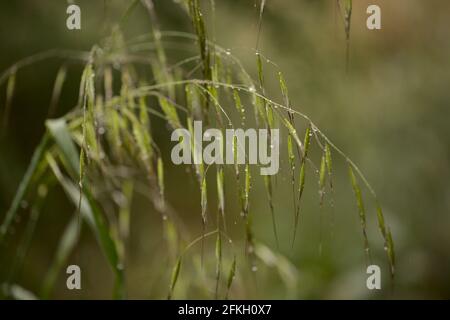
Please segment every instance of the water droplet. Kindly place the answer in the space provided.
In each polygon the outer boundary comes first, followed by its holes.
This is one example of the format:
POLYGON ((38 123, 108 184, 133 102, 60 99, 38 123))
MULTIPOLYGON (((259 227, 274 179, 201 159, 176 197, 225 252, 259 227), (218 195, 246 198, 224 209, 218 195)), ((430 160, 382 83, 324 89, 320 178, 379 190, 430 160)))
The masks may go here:
POLYGON ((226 49, 225 53, 227 54, 225 55, 231 55, 230 49, 226 49))
POLYGON ((162 218, 165 222, 168 218, 167 215, 163 215, 162 218))
POLYGON ((256 90, 254 86, 250 86, 248 89, 249 91, 253 93, 257 91, 256 90))
POLYGON ((99 135, 104 135, 105 133, 105 128, 103 127, 99 127, 98 131, 99 135))
POLYGON ((252 272, 256 272, 258 270, 257 266, 252 266, 252 270, 251 268, 252 272))

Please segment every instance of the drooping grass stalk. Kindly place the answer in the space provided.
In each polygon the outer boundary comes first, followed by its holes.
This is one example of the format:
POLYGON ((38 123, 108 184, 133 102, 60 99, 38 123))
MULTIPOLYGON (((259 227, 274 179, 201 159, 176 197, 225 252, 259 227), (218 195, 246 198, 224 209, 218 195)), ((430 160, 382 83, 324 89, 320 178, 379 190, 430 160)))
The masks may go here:
POLYGON ((351 26, 351 22, 353 7, 353 0, 342 0, 344 4, 342 9, 341 0, 338 0, 337 0, 337 4, 339 13, 340 13, 343 18, 345 34, 346 49, 345 58, 346 71, 348 72, 349 68, 350 58, 350 38, 351 26))
POLYGON ((7 84, 6 93, 6 97, 5 108, 3 118, 3 125, 2 129, 3 135, 5 134, 7 129, 10 111, 16 83, 16 70, 13 70, 9 77, 7 84))

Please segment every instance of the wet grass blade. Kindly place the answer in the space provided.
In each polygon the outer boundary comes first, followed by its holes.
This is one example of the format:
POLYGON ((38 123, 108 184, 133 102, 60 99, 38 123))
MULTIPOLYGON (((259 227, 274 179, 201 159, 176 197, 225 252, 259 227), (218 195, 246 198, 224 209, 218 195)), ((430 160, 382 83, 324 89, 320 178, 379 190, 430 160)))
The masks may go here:
POLYGON ((233 256, 233 260, 231 264, 230 270, 228 274, 227 284, 227 288, 226 292, 225 299, 228 299, 230 289, 233 282, 235 276, 236 266, 236 258, 237 257, 233 256))
POLYGON ((48 299, 54 286, 57 279, 59 273, 63 267, 70 255, 76 244, 78 236, 78 223, 77 218, 75 215, 70 221, 66 227, 60 240, 53 260, 44 279, 41 294, 41 299, 48 299))
POLYGON ((249 196, 251 185, 251 176, 250 169, 248 164, 246 164, 245 169, 245 177, 244 196, 244 216, 247 217, 249 212, 249 196))
POLYGON ((4 289, 7 293, 7 295, 16 300, 38 300, 38 297, 32 292, 16 284, 10 284, 4 289))
POLYGON ((202 220, 204 224, 206 224, 207 216, 207 186, 206 177, 203 177, 201 185, 201 208, 202 220))
POLYGON ((54 140, 60 149, 64 160, 67 167, 72 177, 77 178, 79 177, 80 161, 80 157, 71 136, 65 120, 61 118, 62 119, 50 120, 46 121, 46 125, 48 129, 51 136, 54 140))
POLYGON ((206 175, 204 175, 201 181, 201 208, 202 226, 202 230, 201 251, 201 258, 202 264, 203 266, 204 250, 204 239, 206 227, 207 219, 207 188, 206 175))
POLYGON ((161 199, 163 202, 164 200, 164 166, 163 161, 161 157, 158 157, 157 164, 157 169, 158 183, 161 199))
POLYGON ((287 139, 288 158, 290 166, 291 172, 291 182, 292 188, 293 200, 294 216, 295 214, 296 206, 296 202, 295 181, 295 157, 293 145, 292 137, 289 133, 287 139))
POLYGON ((327 142, 325 145, 325 161, 329 178, 330 188, 333 189, 332 176, 332 171, 333 173, 332 166, 332 159, 330 147, 329 146, 327 142))
POLYGON ((10 111, 13 97, 15 89, 16 83, 16 71, 13 71, 10 75, 8 79, 6 91, 6 97, 5 108, 3 118, 3 135, 7 133, 6 132, 10 115, 10 111))
POLYGON ((56 110, 57 106, 62 90, 66 77, 67 72, 67 68, 64 64, 58 71, 55 81, 53 89, 51 101, 48 113, 48 117, 52 117, 54 114, 56 110))
MULTIPOLYGON (((80 188, 76 188, 72 182, 63 176, 59 170, 55 161, 51 161, 51 157, 47 153, 47 158, 52 169, 56 177, 72 202, 79 207, 80 212, 87 220, 98 240, 103 252, 107 258, 109 264, 115 275, 116 283, 115 297, 123 297, 124 293, 123 278, 123 267, 119 264, 118 251, 116 245, 111 236, 105 222, 100 208, 87 187, 83 186, 83 193, 85 197, 81 196, 80 188)), ((79 157, 76 151, 76 148, 64 119, 47 121, 47 126, 59 149, 65 162, 65 166, 68 171, 75 171, 75 176, 79 175, 79 157)))
POLYGON ((256 48, 257 51, 259 47, 259 45, 260 35, 262 27, 262 19, 264 11, 266 0, 261 0, 261 2, 259 12, 258 26, 256 48))
POLYGON ((168 120, 170 125, 175 129, 178 128, 182 128, 182 126, 175 107, 167 98, 163 97, 162 96, 159 100, 161 108, 168 120))
POLYGON ((299 179, 299 186, 297 195, 297 206, 295 214, 294 225, 294 229, 292 243, 292 248, 294 244, 296 236, 300 213, 300 205, 305 186, 306 168, 306 161, 308 154, 310 144, 311 132, 311 128, 312 127, 308 126, 305 133, 303 153, 300 166, 299 179))
POLYGON ((215 295, 215 299, 218 299, 220 280, 221 275, 222 255, 222 248, 221 233, 219 232, 217 233, 216 244, 215 252, 216 260, 216 278, 215 295))
POLYGON ((211 74, 210 59, 210 54, 207 43, 207 38, 205 25, 198 0, 188 0, 189 4, 190 16, 192 20, 195 32, 197 36, 199 47, 200 54, 203 64, 204 80, 212 80, 211 74))
POLYGON ((149 174, 153 174, 154 170, 151 164, 153 156, 153 150, 151 138, 149 134, 148 123, 148 118, 141 113, 140 119, 144 118, 143 122, 147 122, 147 124, 141 123, 131 110, 124 109, 122 112, 125 117, 130 120, 133 134, 135 140, 140 153, 141 159, 143 164, 147 170, 149 174))
POLYGON ((242 104, 238 91, 235 89, 233 89, 233 96, 236 108, 239 113, 241 121, 241 123, 244 127, 245 123, 245 110, 242 104))
POLYGON ((273 231, 275 240, 276 241, 277 249, 279 246, 279 241, 277 229, 275 212, 274 208, 273 199, 273 190, 271 176, 264 176, 264 181, 268 199, 271 214, 273 231))
POLYGON ((359 213, 360 221, 362 229, 362 231, 364 239, 364 248, 367 260, 367 262, 370 262, 370 256, 369 245, 366 228, 366 214, 364 205, 360 188, 356 180, 352 167, 349 164, 349 175, 354 193, 356 200, 359 213))
POLYGON ((349 67, 350 57, 350 37, 351 25, 351 21, 353 6, 352 0, 345 0, 344 19, 345 28, 346 42, 346 70, 348 71, 349 67))
POLYGON ((326 157, 325 152, 322 156, 321 161, 319 173, 319 188, 320 202, 320 206, 324 205, 323 204, 323 200, 325 193, 325 186, 327 170, 326 167, 326 157))
POLYGON ((34 174, 39 164, 44 157, 45 152, 48 146, 49 138, 49 134, 45 133, 39 144, 35 150, 33 154, 32 158, 23 178, 22 179, 16 192, 10 207, 7 212, 5 216, 4 220, 0 228, 0 243, 2 243, 4 237, 7 233, 12 222, 13 222, 21 202, 24 198, 30 187, 30 184, 34 174))
POLYGON ((281 72, 278 73, 279 78, 279 82, 281 91, 284 101, 285 106, 289 109, 290 107, 289 97, 288 93, 288 89, 284 78, 281 72))
POLYGON ((304 147, 299 137, 298 136, 297 131, 293 125, 288 119, 284 118, 283 117, 283 122, 288 130, 290 135, 292 136, 300 150, 302 150, 302 153, 304 153, 304 147))
POLYGON ((393 243, 392 235, 390 229, 388 229, 387 234, 387 252, 390 266, 390 270, 391 278, 393 279, 395 275, 395 262, 396 264, 395 258, 394 241, 393 243))

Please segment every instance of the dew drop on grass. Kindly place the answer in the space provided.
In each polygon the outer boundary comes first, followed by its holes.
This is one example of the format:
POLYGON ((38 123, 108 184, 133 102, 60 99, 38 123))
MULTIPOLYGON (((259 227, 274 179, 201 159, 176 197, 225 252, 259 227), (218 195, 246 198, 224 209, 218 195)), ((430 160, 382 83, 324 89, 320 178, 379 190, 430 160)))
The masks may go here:
POLYGON ((257 266, 252 266, 252 270, 251 268, 252 272, 256 272, 258 270, 257 266))

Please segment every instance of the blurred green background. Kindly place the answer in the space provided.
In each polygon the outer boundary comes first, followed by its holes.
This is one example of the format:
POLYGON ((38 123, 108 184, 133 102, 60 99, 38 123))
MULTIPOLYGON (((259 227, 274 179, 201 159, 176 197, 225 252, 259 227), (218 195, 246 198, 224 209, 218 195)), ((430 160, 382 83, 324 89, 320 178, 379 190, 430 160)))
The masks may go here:
MULTIPOLYGON (((333 0, 267 0, 259 45, 262 53, 277 65, 265 64, 268 95, 281 102, 277 74, 281 69, 286 79, 294 108, 306 114, 343 150, 357 163, 377 192, 394 237, 397 259, 395 286, 391 291, 388 269, 381 239, 377 232, 375 214, 367 196, 369 236, 374 254, 374 262, 382 268, 382 291, 367 291, 363 243, 356 206, 344 161, 335 156, 335 183, 334 210, 328 203, 320 211, 317 183, 309 180, 296 245, 291 250, 292 207, 287 160, 283 157, 275 191, 275 205, 280 236, 280 249, 274 243, 269 210, 262 185, 255 185, 251 195, 257 241, 273 251, 275 260, 266 252, 266 261, 258 261, 258 270, 253 273, 246 271, 245 257, 238 257, 239 271, 229 297, 235 298, 316 299, 450 298, 450 93, 450 2, 442 0, 355 0, 353 11, 349 71, 345 72, 345 39, 343 23, 333 0), (382 11, 382 30, 370 31, 365 26, 368 4, 378 4, 382 11), (320 242, 324 249, 319 255, 320 242)), ((112 24, 120 19, 129 2, 116 0, 75 1, 82 9, 82 31, 70 31, 65 27, 67 2, 51 0, 22 0, 0 2, 0 72, 22 58, 53 48, 87 51, 110 32, 112 24)), ((17 75, 17 86, 7 131, 0 141, 0 219, 4 216, 32 155, 43 133, 54 80, 62 59, 50 59, 20 70, 17 75)), ((126 273, 128 298, 166 298, 173 261, 167 254, 160 225, 162 220, 147 203, 138 198, 134 202, 126 273)), ((62 190, 55 188, 51 192, 23 266, 15 270, 14 281, 37 294, 54 255, 62 230, 75 210, 66 199, 62 190)), ((242 1, 216 0, 215 25, 217 43, 241 59, 252 75, 256 76, 254 49, 256 43, 258 15, 254 0, 242 1)), ((111 298, 112 275, 92 235, 86 229, 74 256, 69 259, 83 268, 83 290, 74 293, 66 289, 63 269, 52 298, 111 298)), ((201 233, 198 188, 179 167, 166 171, 168 197, 185 224, 188 238, 193 239, 201 233)), ((214 285, 214 240, 205 245, 206 263, 203 269, 196 267, 200 262, 199 251, 193 251, 192 260, 181 272, 174 298, 211 298, 214 285)), ((189 18, 175 1, 154 0, 162 30, 192 31, 189 18)), ((0 283, 8 279, 25 221, 31 216, 25 202, 14 232, 0 249, 0 283)), ((82 64, 71 63, 56 115, 62 116, 76 105, 82 64)), ((130 38, 150 31, 149 18, 142 6, 137 6, 125 28, 125 36, 130 38)), ((237 221, 230 233, 239 246, 244 238, 231 184, 226 194, 231 208, 227 218, 231 224, 237 221)), ((159 125, 159 136, 168 157, 170 145, 169 137, 163 125, 159 125)), ((211 19, 207 1, 202 1, 206 18, 211 19)), ((0 91, 0 102, 5 100, 5 84, 0 91)), ((176 52, 169 57, 174 64, 180 54, 176 52)), ((3 101, 0 112, 4 113, 3 101)))

